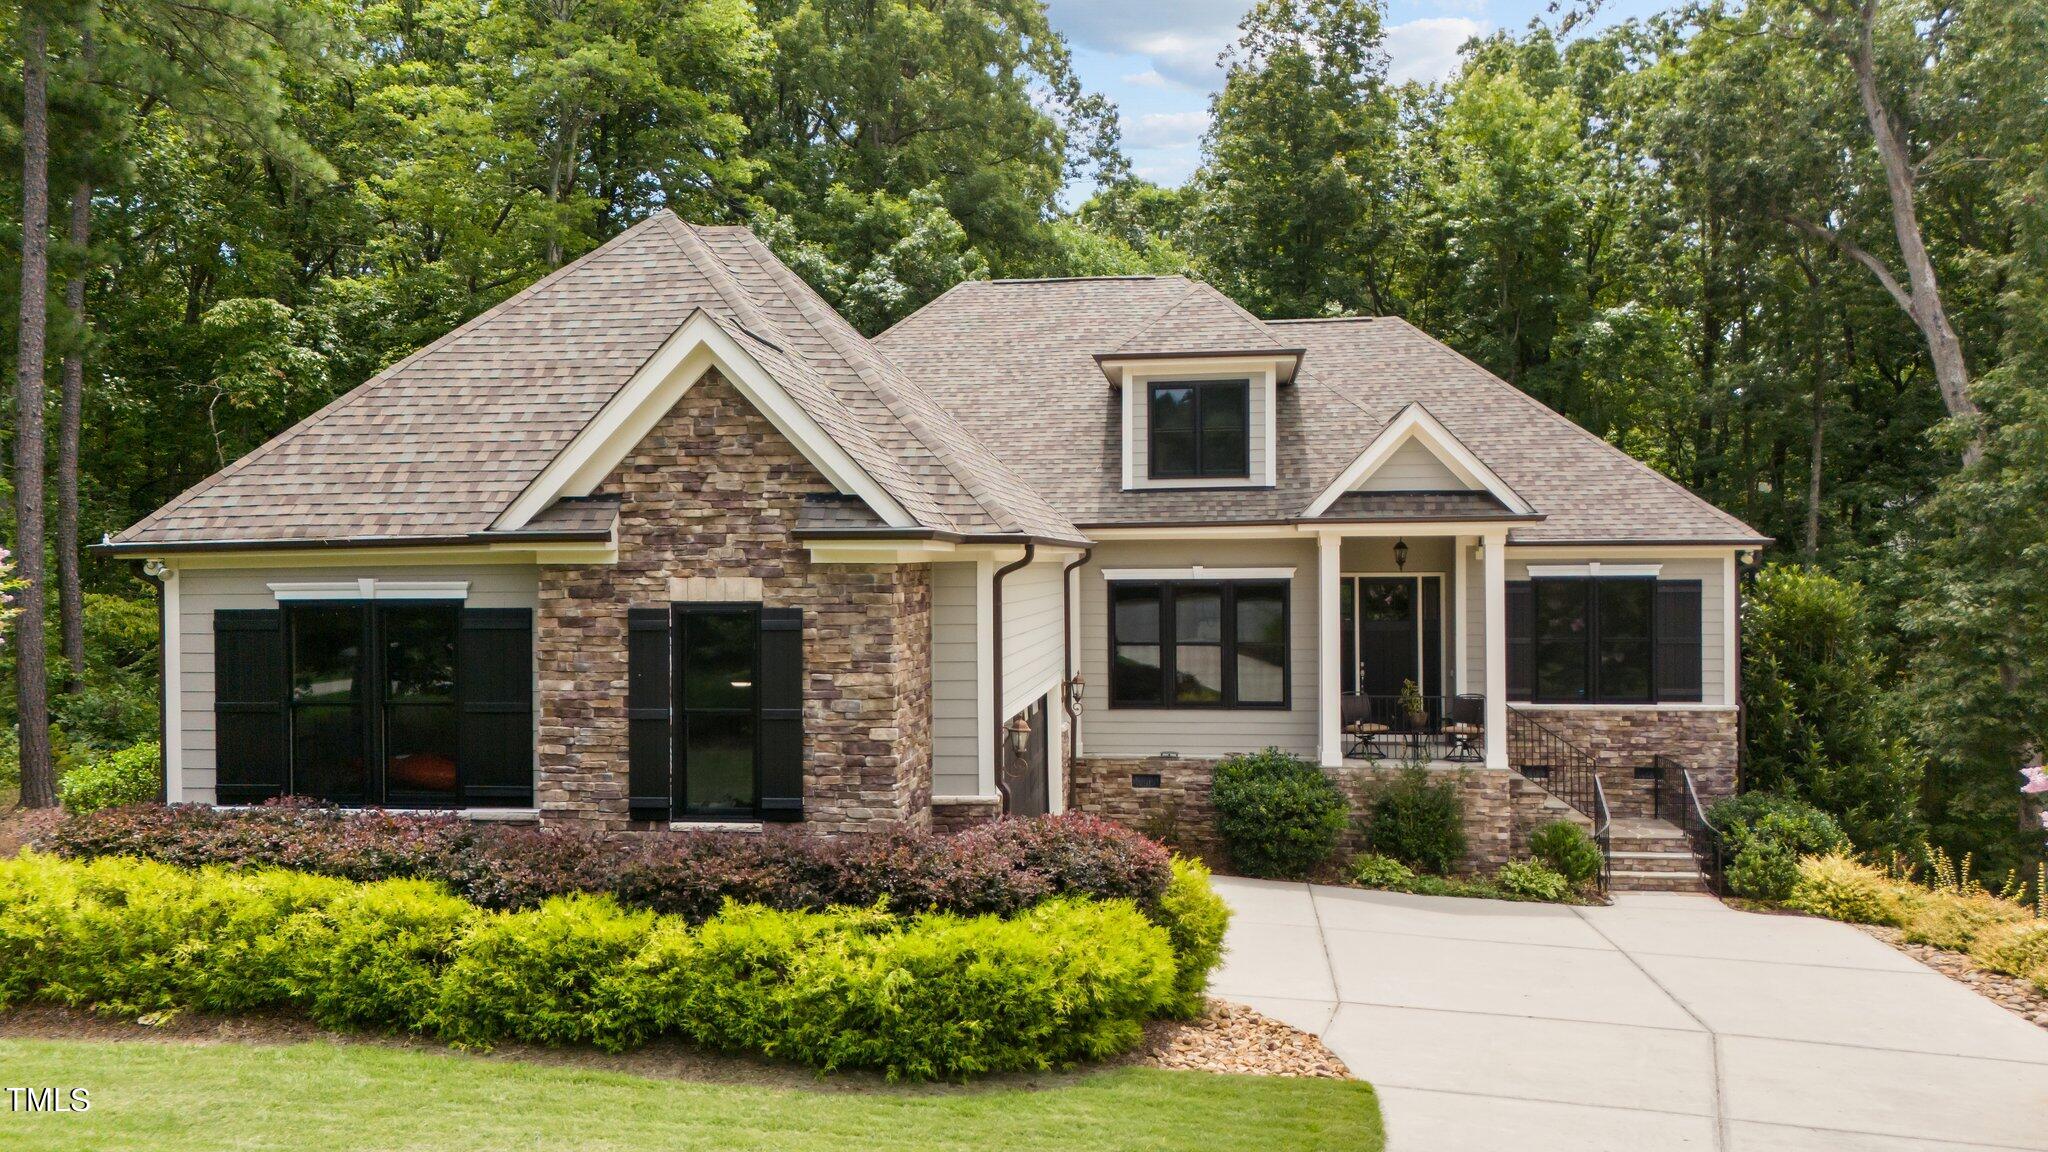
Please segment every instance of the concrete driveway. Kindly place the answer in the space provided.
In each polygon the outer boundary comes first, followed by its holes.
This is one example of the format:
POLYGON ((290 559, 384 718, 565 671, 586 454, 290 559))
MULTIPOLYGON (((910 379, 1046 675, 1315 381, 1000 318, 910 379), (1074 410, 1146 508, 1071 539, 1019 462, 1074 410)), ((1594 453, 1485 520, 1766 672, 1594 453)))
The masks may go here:
POLYGON ((1603 909, 1412 896, 1219 877, 1215 885, 1236 912, 1213 992, 1318 1034, 1382 1095, 1391 1152, 1704 1149, 1743 1152, 1852 1149, 1879 1152, 1944 1152, 1982 1148, 2048 1150, 2048 1034, 1851 927, 1817 920, 1735 912, 1706 896, 1632 893, 1603 909))

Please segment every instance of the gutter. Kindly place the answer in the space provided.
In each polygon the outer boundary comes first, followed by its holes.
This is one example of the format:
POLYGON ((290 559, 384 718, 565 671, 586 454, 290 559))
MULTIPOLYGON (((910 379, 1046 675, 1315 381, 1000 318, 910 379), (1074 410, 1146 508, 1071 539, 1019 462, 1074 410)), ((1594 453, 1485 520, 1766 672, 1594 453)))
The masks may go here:
POLYGON ((150 565, 145 565, 142 575, 155 588, 159 626, 159 679, 158 728, 160 756, 159 779, 156 802, 160 804, 166 803, 168 798, 169 728, 170 691, 169 670, 164 660, 164 639, 173 623, 168 617, 168 604, 164 579, 161 574, 154 574, 149 571, 150 565))
MULTIPOLYGON (((991 604, 993 621, 991 639, 992 673, 992 712, 1000 714, 1003 706, 1003 614, 1002 587, 1007 575, 1030 564, 1035 554, 1036 542, 1027 541, 1024 545, 1024 553, 1018 560, 996 570, 991 580, 991 604)), ((1000 811, 1003 816, 1009 814, 1011 806, 1010 792, 1003 781, 1002 760, 1006 753, 1003 719, 999 716, 992 719, 996 732, 995 752, 996 760, 995 782, 1001 802, 1000 811)))
POLYGON ((350 550, 395 547, 432 547, 543 543, 609 543, 612 532, 608 529, 550 532, 489 532, 431 536, 283 539, 163 542, 102 542, 87 546, 90 552, 112 557, 228 552, 312 550, 350 550))
POLYGON ((1073 604, 1069 590, 1073 572, 1089 560, 1093 552, 1091 547, 1064 567, 1061 574, 1063 675, 1061 686, 1061 703, 1068 720, 1067 764, 1070 772, 1078 746, 1078 713, 1073 703, 1074 657, 1072 644, 1073 604))

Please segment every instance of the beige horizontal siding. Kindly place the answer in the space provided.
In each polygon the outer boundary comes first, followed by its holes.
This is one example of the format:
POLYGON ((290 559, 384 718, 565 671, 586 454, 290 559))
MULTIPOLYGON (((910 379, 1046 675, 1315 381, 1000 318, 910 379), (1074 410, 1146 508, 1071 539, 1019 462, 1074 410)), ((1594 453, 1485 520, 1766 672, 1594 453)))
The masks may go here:
POLYGON ((980 793, 977 702, 978 675, 976 611, 977 563, 957 562, 932 565, 933 606, 932 611, 933 792, 938 795, 975 795, 980 793))

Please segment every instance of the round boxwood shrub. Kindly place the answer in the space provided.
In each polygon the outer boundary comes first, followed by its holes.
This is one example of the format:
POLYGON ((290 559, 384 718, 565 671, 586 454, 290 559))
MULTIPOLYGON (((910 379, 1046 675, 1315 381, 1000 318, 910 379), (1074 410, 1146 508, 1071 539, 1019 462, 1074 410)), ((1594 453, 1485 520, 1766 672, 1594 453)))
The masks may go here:
POLYGON ((59 782, 59 799, 65 810, 81 813, 153 800, 158 793, 160 746, 155 742, 147 742, 101 755, 66 772, 59 782))
POLYGON ((1458 777, 1412 766, 1376 789, 1371 802, 1367 836, 1372 850, 1423 871, 1444 875, 1465 856, 1464 808, 1458 777))
POLYGON ((1343 793, 1316 765, 1272 747, 1258 753, 1231 756, 1217 764, 1212 795, 1218 829, 1236 869, 1252 877, 1301 878, 1329 858, 1346 823, 1348 807, 1343 793))
POLYGON ((1555 821, 1539 826, 1530 834, 1529 849, 1532 857, 1565 878, 1574 888, 1583 887, 1593 882, 1600 873, 1603 862, 1600 850, 1590 834, 1577 824, 1566 821, 1555 821))
POLYGON ((1715 803, 1707 817, 1723 833, 1728 854, 1727 885, 1735 895, 1762 900, 1781 901, 1789 898, 1798 882, 1800 858, 1841 853, 1849 849, 1849 840, 1832 817, 1808 803, 1764 792, 1752 792, 1715 803))

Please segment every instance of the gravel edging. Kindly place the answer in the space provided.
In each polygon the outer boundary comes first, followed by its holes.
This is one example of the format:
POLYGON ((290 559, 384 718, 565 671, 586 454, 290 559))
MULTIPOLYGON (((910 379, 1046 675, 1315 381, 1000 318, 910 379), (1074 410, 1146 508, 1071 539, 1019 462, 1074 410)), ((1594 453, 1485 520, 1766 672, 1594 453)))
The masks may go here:
POLYGON ((1132 1062, 1145 1066, 1182 1070, 1304 1078, 1351 1079, 1349 1069, 1318 1037, 1277 1021, 1247 1007, 1211 997, 1204 1015, 1188 1021, 1158 1021, 1147 1026, 1145 1044, 1132 1062))
POLYGON ((1871 925, 1853 925, 1866 933, 1956 981, 2033 1024, 2048 1030, 2048 998, 2029 981, 1982 968, 1967 954, 1905 941, 1901 929, 1871 925))

